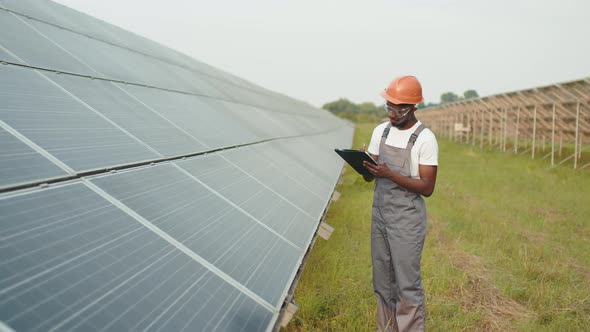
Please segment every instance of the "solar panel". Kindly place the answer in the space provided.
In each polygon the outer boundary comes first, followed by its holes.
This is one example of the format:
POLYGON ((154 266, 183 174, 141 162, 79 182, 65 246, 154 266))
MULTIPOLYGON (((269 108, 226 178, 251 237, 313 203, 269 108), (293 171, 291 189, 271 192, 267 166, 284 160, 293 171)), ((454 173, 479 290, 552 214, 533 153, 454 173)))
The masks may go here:
POLYGON ((250 147, 253 154, 261 156, 281 170, 288 176, 295 178, 306 184, 307 188, 321 197, 328 197, 333 190, 334 170, 329 165, 318 164, 318 161, 323 160, 331 156, 314 156, 313 152, 315 148, 302 144, 296 139, 291 139, 284 142, 276 141, 250 147), (322 175, 326 172, 326 176, 322 175))
POLYGON ((342 162, 331 149, 350 146, 353 127, 333 115, 215 68, 149 40, 49 1, 0 0, 0 63, 0 92, 0 328, 21 331, 89 331, 154 330, 269 331, 274 327, 304 257, 309 248, 339 176, 342 162))
POLYGON ((197 61, 180 54, 157 43, 120 28, 104 22, 87 15, 72 10, 60 4, 49 1, 25 0, 8 0, 4 6, 15 12, 35 18, 35 19, 86 35, 96 39, 115 44, 163 58, 174 58, 174 60, 185 65, 189 63, 193 64, 197 61))
POLYGON ((245 327, 249 330, 259 330, 271 320, 272 313, 168 242, 145 227, 83 184, 78 183, 41 191, 0 199, 2 215, 0 233, 2 237, 0 295, 0 319, 17 331, 31 331, 78 330, 82 331, 163 330, 167 331, 192 330, 233 330, 245 327))
POLYGON ((12 184, 18 184, 41 179, 54 177, 67 174, 64 170, 55 165, 30 147, 0 127, 0 187, 12 184))
POLYGON ((221 147, 257 141, 256 136, 241 124, 234 120, 221 109, 215 109, 203 101, 207 97, 202 97, 167 91, 146 88, 129 85, 123 88, 140 101, 154 110, 208 147, 221 147))
MULTIPOLYGON (((226 154, 212 155, 197 158, 177 163, 180 167, 243 209, 257 219, 296 245, 300 248, 306 248, 311 236, 315 230, 316 220, 315 216, 309 216, 307 212, 284 197, 278 194, 268 187, 258 179, 247 173, 226 158, 226 154)), ((264 159, 258 159, 259 163, 264 163, 264 159)))
POLYGON ((253 158, 249 156, 256 155, 252 149, 246 148, 225 151, 223 155, 246 172, 254 176, 267 186, 306 211, 312 216, 319 219, 324 209, 328 197, 323 197, 309 188, 309 186, 282 169, 270 159, 262 158, 253 158))
MULTIPOLYGON (((73 169, 79 171, 98 168, 157 158, 158 154, 130 136, 50 82, 37 72, 29 69, 5 65, 0 67, 0 84, 3 96, 0 116, 3 121, 73 169)), ((52 73, 44 73, 45 77, 52 79, 59 75, 52 73)))
POLYGON ((58 75, 51 77, 54 81, 95 110, 99 112, 164 156, 172 156, 197 152, 201 149, 204 150, 204 146, 163 117, 154 112, 124 91, 124 87, 111 82, 100 80, 90 80, 85 78, 68 75, 58 75))
POLYGON ((291 244, 260 222, 247 214, 229 199, 225 199, 213 193, 193 178, 172 165, 162 165, 99 178, 92 181, 103 190, 176 239, 233 278, 252 290, 270 303, 276 305, 302 249, 291 244), (253 256, 259 259, 253 261, 253 256))
POLYGON ((275 137, 280 136, 282 132, 281 124, 273 121, 272 116, 273 112, 261 109, 248 105, 211 98, 203 98, 200 100, 213 109, 219 110, 221 112, 228 115, 232 120, 238 123, 245 128, 255 136, 257 140, 269 139, 275 137))
POLYGON ((0 9, 0 30, 8 32, 2 34, 1 45, 21 59, 28 65, 60 71, 64 71, 76 73, 89 73, 89 68, 78 61, 32 28, 29 23, 32 20, 0 9))

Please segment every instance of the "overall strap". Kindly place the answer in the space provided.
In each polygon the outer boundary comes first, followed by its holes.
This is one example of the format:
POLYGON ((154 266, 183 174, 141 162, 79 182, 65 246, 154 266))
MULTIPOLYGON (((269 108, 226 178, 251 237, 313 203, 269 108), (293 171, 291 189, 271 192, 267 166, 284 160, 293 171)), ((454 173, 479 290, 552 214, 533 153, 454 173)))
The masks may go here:
POLYGON ((391 122, 389 122, 385 128, 382 135, 382 139, 385 138, 387 138, 388 135, 392 125, 391 126, 391 122))
POLYGON ((379 151, 380 155, 382 150, 383 151, 385 144, 386 139, 390 131, 391 125, 391 123, 389 122, 384 130, 380 141, 379 147, 379 151))
POLYGON ((392 126, 390 122, 389 122, 385 128, 382 135, 380 142, 380 151, 381 149, 381 145, 385 144, 385 141, 390 131, 391 127, 392 126))
POLYGON ((416 140, 419 135, 426 127, 424 124, 420 124, 412 134, 409 139, 406 148, 406 150, 411 150, 416 140))

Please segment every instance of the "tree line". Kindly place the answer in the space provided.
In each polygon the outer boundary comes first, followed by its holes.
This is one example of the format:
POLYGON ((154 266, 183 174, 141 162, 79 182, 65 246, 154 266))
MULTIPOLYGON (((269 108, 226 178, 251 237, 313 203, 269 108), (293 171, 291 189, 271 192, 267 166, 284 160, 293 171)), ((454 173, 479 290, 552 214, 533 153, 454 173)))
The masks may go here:
MULTIPOLYGON (((383 105, 378 105, 378 106, 371 102, 366 102, 358 104, 352 102, 345 98, 340 98, 338 100, 324 104, 322 108, 329 111, 339 117, 348 119, 355 122, 378 122, 386 116, 383 105)), ((479 96, 476 90, 471 89, 465 91, 462 96, 460 96, 452 92, 448 92, 441 94, 439 103, 421 103, 416 107, 419 109, 438 106, 438 105, 479 97, 479 96)))

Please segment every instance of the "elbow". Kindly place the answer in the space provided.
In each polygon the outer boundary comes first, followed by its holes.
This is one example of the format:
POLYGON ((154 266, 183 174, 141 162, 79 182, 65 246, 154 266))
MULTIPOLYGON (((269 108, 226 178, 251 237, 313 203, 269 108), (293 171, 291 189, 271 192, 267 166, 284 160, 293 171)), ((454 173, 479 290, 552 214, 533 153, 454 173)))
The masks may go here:
POLYGON ((434 187, 431 187, 427 188, 420 194, 425 197, 429 197, 433 194, 434 190, 434 187))

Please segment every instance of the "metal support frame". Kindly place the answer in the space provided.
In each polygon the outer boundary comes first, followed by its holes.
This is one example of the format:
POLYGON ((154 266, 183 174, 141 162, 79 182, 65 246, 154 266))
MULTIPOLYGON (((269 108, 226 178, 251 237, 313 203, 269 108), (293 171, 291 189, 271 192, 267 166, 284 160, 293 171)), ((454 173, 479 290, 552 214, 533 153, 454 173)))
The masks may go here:
POLYGON ((582 148, 590 139, 590 78, 541 87, 449 103, 436 108, 430 108, 421 113, 421 121, 434 128, 433 123, 438 123, 441 128, 438 133, 448 137, 452 141, 476 145, 479 139, 480 150, 486 145, 501 151, 522 154, 530 153, 532 159, 552 159, 546 163, 554 167, 572 158, 568 155, 573 152, 574 168, 580 168, 579 160, 589 151, 582 148))

